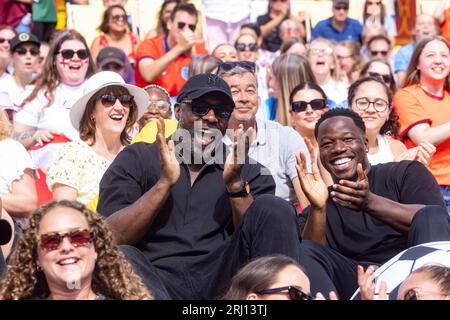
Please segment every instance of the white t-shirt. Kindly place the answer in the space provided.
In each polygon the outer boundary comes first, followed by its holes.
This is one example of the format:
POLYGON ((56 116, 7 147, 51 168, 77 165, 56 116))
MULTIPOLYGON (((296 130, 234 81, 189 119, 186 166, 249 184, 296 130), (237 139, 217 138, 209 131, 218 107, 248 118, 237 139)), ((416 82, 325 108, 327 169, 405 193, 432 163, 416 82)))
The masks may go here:
MULTIPOLYGON (((23 92, 27 89, 25 89, 18 85, 14 78, 15 77, 9 76, 7 77, 2 77, 0 80, 0 93, 4 93, 8 94, 9 100, 8 104, 17 105, 17 102, 19 102, 20 98, 23 94, 23 92)), ((2 105, 1 103, 0 101, 0 105, 2 105)), ((13 108, 16 109, 16 107, 13 108)))
MULTIPOLYGON (((79 98, 83 96, 84 83, 78 86, 68 86, 64 84, 59 84, 56 88, 54 101, 52 105, 44 108, 47 103, 44 90, 40 91, 35 99, 28 103, 14 115, 14 121, 29 126, 34 127, 38 130, 49 130, 59 134, 63 134, 72 140, 79 140, 79 132, 72 126, 69 115, 71 107, 79 98)), ((31 93, 31 88, 27 90, 23 93, 22 100, 31 93)))
POLYGON ((10 194, 12 191, 12 183, 16 180, 20 179, 23 175, 25 170, 29 168, 34 170, 35 166, 30 156, 21 143, 11 138, 8 138, 0 141, 0 194, 10 194))
POLYGON ((203 0, 203 4, 205 15, 206 17, 228 23, 235 23, 240 21, 250 16, 251 4, 251 0, 226 0, 228 1, 220 0, 203 0))

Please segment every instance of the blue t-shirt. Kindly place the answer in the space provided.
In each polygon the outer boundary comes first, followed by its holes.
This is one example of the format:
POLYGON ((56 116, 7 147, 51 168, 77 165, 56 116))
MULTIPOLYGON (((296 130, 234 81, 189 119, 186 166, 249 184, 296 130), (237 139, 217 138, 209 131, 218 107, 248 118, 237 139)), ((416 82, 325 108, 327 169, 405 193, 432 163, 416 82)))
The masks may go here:
POLYGON ((332 17, 317 23, 317 24, 312 31, 312 38, 313 40, 320 37, 336 41, 338 42, 346 40, 350 40, 361 43, 362 26, 360 22, 356 20, 351 18, 347 18, 345 27, 343 31, 341 32, 335 29, 332 25, 332 17))
POLYGON ((395 55, 394 60, 394 73, 405 71, 407 70, 411 57, 415 47, 415 42, 413 42, 399 48, 395 55))

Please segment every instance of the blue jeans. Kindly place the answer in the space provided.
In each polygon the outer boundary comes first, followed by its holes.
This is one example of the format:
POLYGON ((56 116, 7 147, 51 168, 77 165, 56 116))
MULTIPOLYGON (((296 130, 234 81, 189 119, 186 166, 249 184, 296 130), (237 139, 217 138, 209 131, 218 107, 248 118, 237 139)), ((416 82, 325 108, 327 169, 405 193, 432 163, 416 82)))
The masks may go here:
POLYGON ((450 185, 441 185, 440 188, 440 190, 443 196, 445 205, 446 205, 447 209, 447 210, 450 216, 450 185))

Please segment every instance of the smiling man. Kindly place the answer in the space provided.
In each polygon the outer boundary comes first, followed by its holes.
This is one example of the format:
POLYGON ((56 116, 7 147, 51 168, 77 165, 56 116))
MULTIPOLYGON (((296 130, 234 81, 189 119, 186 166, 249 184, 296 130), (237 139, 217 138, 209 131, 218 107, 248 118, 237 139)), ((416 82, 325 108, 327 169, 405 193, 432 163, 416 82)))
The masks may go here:
POLYGON ((312 164, 313 175, 307 173, 305 161, 298 156, 298 167, 300 182, 312 206, 305 209, 300 217, 303 234, 303 241, 300 261, 305 267, 310 277, 313 293, 335 291, 341 299, 349 299, 358 286, 357 281, 357 266, 381 265, 406 248, 422 243, 450 240, 450 219, 446 211, 437 183, 429 171, 417 161, 403 161, 370 166, 367 158, 368 144, 365 134, 364 122, 359 115, 347 109, 335 109, 324 113, 316 125, 315 133, 319 146, 321 164, 331 173, 334 183, 328 190, 320 175, 316 163, 312 164))
POLYGON ((233 99, 228 85, 215 74, 200 74, 190 78, 180 91, 175 108, 175 115, 179 122, 179 128, 168 143, 164 137, 164 122, 159 118, 157 144, 135 143, 126 148, 117 156, 104 175, 100 185, 99 212, 108 217, 107 222, 119 244, 127 244, 123 250, 147 285, 154 293, 157 299, 213 299, 223 294, 235 272, 252 258, 280 252, 298 260, 300 249, 300 237, 294 209, 286 201, 273 196, 275 186, 271 175, 261 175, 262 165, 237 162, 234 156, 242 146, 242 140, 237 140, 225 162, 221 139, 217 139, 217 134, 223 135, 234 107, 233 99))

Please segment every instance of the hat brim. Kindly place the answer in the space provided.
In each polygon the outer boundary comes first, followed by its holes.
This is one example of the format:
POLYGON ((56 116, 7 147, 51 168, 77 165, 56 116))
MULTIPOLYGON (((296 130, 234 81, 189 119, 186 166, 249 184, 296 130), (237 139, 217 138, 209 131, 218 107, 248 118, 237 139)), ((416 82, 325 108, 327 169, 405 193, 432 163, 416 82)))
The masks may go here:
POLYGON ((148 106, 149 101, 147 92, 141 88, 133 85, 116 82, 110 82, 96 89, 89 92, 75 102, 70 111, 70 119, 73 127, 79 131, 80 122, 86 109, 86 105, 93 95, 101 89, 113 85, 122 87, 126 88, 133 97, 135 102, 137 106, 137 119, 140 119, 146 111, 148 106))
POLYGON ((105 58, 104 60, 98 63, 99 67, 101 68, 107 64, 111 63, 115 63, 123 67, 125 66, 125 63, 121 60, 118 58, 105 58))
POLYGON ((192 92, 187 96, 183 97, 179 102, 186 98, 191 99, 196 99, 208 94, 217 93, 215 94, 220 94, 226 102, 234 107, 235 105, 233 100, 232 97, 230 97, 228 92, 224 90, 218 89, 220 88, 214 89, 209 88, 207 89, 199 89, 192 92))

